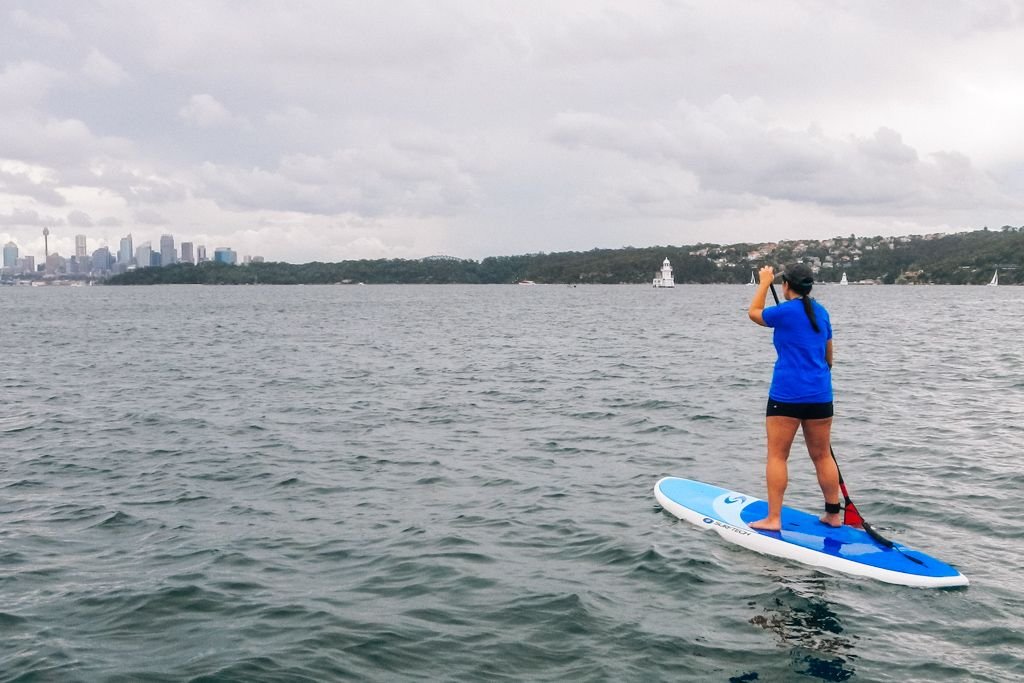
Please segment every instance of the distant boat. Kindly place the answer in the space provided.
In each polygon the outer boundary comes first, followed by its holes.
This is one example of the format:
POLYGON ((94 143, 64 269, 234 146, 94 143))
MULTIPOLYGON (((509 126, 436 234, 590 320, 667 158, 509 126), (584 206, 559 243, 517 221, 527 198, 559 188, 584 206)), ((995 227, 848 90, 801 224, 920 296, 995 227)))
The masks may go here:
POLYGON ((518 285, 535 285, 537 284, 533 281, 529 280, 522 280, 517 282, 518 285))
POLYGON ((997 286, 998 284, 998 270, 996 270, 991 280, 988 284, 988 286, 997 286))
POLYGON ((671 265, 669 259, 666 257, 663 262, 662 268, 660 273, 656 273, 653 282, 653 287, 658 288, 674 288, 675 284, 671 265))
POLYGON ((841 279, 839 283, 841 285, 849 285, 849 283, 846 272, 844 272, 841 279))
POLYGON ((749 282, 748 281, 748 286, 755 285, 756 285, 755 276, 754 271, 751 271, 751 278, 749 282))

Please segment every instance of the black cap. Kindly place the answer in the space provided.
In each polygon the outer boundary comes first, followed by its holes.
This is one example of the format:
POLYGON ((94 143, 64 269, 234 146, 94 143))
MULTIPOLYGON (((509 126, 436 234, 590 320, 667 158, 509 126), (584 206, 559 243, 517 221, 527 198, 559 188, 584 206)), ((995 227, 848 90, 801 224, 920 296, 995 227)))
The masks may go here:
POLYGON ((782 279, 796 292, 801 295, 805 295, 811 292, 814 282, 813 272, 810 267, 802 263, 795 263, 786 266, 782 275, 782 279))

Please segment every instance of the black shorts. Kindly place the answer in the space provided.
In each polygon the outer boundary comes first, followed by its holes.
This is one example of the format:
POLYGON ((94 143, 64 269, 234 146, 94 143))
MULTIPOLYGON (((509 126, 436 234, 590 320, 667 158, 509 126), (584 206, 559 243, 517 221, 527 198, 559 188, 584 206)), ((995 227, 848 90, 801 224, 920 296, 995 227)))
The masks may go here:
POLYGON ((769 398, 767 403, 766 416, 782 416, 796 418, 802 420, 824 419, 834 417, 833 402, 813 403, 789 403, 777 401, 769 398))

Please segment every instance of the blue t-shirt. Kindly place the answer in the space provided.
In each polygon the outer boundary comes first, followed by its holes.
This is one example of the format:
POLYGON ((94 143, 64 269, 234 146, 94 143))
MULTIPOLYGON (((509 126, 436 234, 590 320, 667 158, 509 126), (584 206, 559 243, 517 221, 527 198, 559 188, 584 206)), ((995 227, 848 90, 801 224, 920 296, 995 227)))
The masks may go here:
POLYGON ((830 369, 825 358, 826 343, 833 337, 828 311, 815 300, 812 304, 820 332, 815 332, 806 314, 802 299, 793 299, 763 310, 762 317, 766 325, 774 329, 773 342, 778 355, 769 392, 769 398, 777 401, 791 403, 823 403, 833 401, 830 369))

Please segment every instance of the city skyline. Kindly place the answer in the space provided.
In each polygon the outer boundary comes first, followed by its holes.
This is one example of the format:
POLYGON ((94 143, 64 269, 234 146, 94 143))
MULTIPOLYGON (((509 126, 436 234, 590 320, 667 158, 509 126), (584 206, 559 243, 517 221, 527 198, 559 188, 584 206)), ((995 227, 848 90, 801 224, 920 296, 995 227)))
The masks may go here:
MULTIPOLYGON (((0 270, 4 275, 47 274, 84 275, 103 277, 137 267, 151 267, 171 265, 181 262, 196 264, 208 261, 206 245, 186 241, 180 242, 180 250, 175 245, 175 236, 170 233, 162 233, 159 238, 159 250, 153 250, 152 240, 137 241, 131 232, 118 240, 118 247, 115 251, 110 244, 103 244, 90 248, 88 235, 81 233, 74 234, 74 253, 65 257, 58 251, 50 248, 50 237, 54 234, 47 225, 41 232, 44 245, 40 260, 36 258, 36 254, 25 253, 17 242, 10 240, 4 243, 0 270)), ((229 247, 222 246, 214 248, 212 260, 234 265, 238 262, 237 252, 229 247)), ((246 255, 242 262, 263 261, 263 257, 246 255)))

